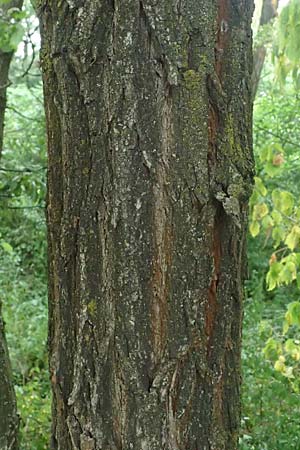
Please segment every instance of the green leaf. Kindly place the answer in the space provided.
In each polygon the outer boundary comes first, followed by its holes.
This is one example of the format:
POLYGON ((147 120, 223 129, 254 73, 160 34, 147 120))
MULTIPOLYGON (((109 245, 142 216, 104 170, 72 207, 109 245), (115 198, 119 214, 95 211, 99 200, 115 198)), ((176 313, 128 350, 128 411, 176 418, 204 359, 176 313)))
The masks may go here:
POLYGON ((280 166, 273 165, 273 163, 271 162, 267 162, 264 167, 265 170, 268 176, 269 175, 271 177, 278 175, 278 174, 282 169, 282 167, 280 166))
POLYGON ((272 239, 276 242, 274 243, 275 247, 278 247, 283 240, 284 242, 285 235, 285 231, 281 226, 277 226, 273 228, 272 233, 272 239))
POLYGON ((6 252, 11 254, 13 252, 13 248, 8 242, 2 241, 1 244, 2 247, 6 252))
POLYGON ((274 366, 275 370, 281 372, 283 375, 286 369, 284 357, 281 356, 275 363, 274 366))
POLYGON ((300 326, 300 302, 296 301, 294 302, 293 302, 288 305, 288 309, 286 313, 285 318, 289 325, 295 325, 300 326))
POLYGON ((285 266, 284 269, 280 272, 279 283, 277 284, 290 284, 293 280, 292 274, 285 266))
POLYGON ((286 191, 281 191, 278 189, 274 189, 272 193, 272 198, 275 208, 279 210, 281 212, 287 215, 289 215, 292 213, 294 205, 294 198, 292 194, 290 192, 286 191))
POLYGON ((258 202, 260 198, 260 194, 259 194, 258 190, 254 189, 251 196, 250 201, 250 205, 254 205, 258 202))
POLYGON ((276 225, 280 224, 282 221, 282 216, 279 211, 273 210, 271 214, 272 217, 276 225))
POLYGON ((280 282, 280 273, 282 272, 283 266, 280 262, 273 262, 270 267, 266 277, 266 281, 268 286, 268 290, 270 291, 274 289, 280 282))
POLYGON ((27 14, 25 10, 23 11, 18 8, 14 7, 12 8, 11 8, 7 11, 7 15, 16 20, 20 20, 26 17, 27 14))
POLYGON ((286 245, 293 251, 298 244, 300 239, 300 227, 298 226, 293 226, 292 230, 291 231, 288 235, 285 240, 286 245))
POLYGON ((296 279, 298 289, 300 289, 300 274, 298 273, 297 272, 296 279))
POLYGON ((261 203, 256 205, 255 205, 253 209, 253 219, 256 220, 260 220, 268 214, 269 210, 268 211, 268 207, 265 203, 261 203))
POLYGON ((270 160, 270 156, 272 153, 271 149, 269 148, 271 147, 264 147, 261 151, 259 157, 260 155, 260 161, 264 163, 266 161, 270 160))
POLYGON ((274 222, 271 216, 269 215, 267 215, 263 218, 261 223, 263 228, 266 229, 272 228, 274 226, 274 222))
POLYGON ((266 343, 265 348, 264 346, 263 352, 266 358, 270 360, 277 360, 278 356, 281 352, 281 348, 280 343, 273 338, 269 338, 266 343))
POLYGON ((284 320, 283 327, 283 333, 284 335, 288 332, 290 325, 288 321, 286 320, 284 320))
POLYGON ((250 230, 251 235, 254 237, 255 237, 259 234, 260 228, 260 224, 256 221, 252 221, 249 228, 250 230))
POLYGON ((284 347, 286 351, 290 353, 298 348, 294 342, 293 339, 288 339, 285 343, 284 347))
POLYGON ((279 189, 274 189, 272 192, 272 200, 275 207, 276 208, 280 210, 281 203, 281 199, 280 195, 281 193, 279 189))
POLYGON ((254 177, 255 183, 255 187, 262 196, 266 196, 267 192, 267 190, 262 181, 261 178, 257 177, 254 177))
POLYGON ((24 33, 24 29, 22 25, 19 23, 18 23, 14 25, 14 28, 10 36, 9 40, 9 44, 11 48, 11 49, 16 50, 23 37, 24 33))
POLYGON ((289 192, 285 191, 282 191, 281 194, 281 207, 282 211, 286 214, 291 214, 293 209, 294 203, 294 199, 293 195, 289 192))
POLYGON ((283 283, 288 284, 289 284, 294 280, 296 279, 296 265, 291 261, 290 261, 285 264, 284 264, 283 268, 279 274, 279 284, 283 283))

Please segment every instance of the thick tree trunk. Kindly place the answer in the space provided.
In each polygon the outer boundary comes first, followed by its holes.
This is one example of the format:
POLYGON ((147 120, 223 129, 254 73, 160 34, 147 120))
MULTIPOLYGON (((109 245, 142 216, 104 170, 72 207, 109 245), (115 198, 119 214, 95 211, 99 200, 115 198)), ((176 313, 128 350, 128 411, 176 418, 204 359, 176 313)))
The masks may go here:
MULTIPOLYGON (((0 301, 0 450, 15 450, 19 449, 18 442, 19 419, 17 414, 16 399, 13 384, 12 374, 4 328, 4 323, 2 317, 1 298, 0 301)), ((0 158, 3 150, 4 120, 6 105, 6 93, 9 82, 8 74, 13 52, 4 52, 0 50, 0 158)), ((22 2, 18 0, 6 3, 0 6, 4 14, 9 8, 16 7, 21 8, 22 2)))
POLYGON ((237 448, 240 413, 240 353, 247 202, 251 189, 253 167, 251 141, 251 28, 252 2, 248 0, 203 0, 199 2, 138 0, 42 1, 40 8, 42 54, 49 155, 48 194, 50 337, 50 366, 54 398, 52 448, 63 450, 233 450, 237 448))

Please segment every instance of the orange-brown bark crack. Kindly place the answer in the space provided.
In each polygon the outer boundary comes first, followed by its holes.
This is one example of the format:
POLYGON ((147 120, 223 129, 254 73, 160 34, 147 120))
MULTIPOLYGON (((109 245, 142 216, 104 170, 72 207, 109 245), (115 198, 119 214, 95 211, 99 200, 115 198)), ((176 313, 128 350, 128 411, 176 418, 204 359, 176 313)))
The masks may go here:
POLYGON ((172 257, 171 255, 172 249, 172 231, 170 225, 166 221, 167 219, 165 211, 161 216, 158 209, 155 219, 157 228, 156 245, 156 254, 153 261, 152 289, 153 295, 151 316, 151 320, 153 339, 153 349, 155 366, 160 361, 166 344, 167 332, 168 305, 169 287, 169 269, 172 257))
POLYGON ((215 70, 218 77, 221 81, 222 75, 222 68, 223 58, 224 52, 228 44, 229 36, 229 0, 219 0, 218 4, 217 29, 217 38, 215 48, 215 70))
POLYGON ((205 324, 205 331, 207 338, 207 356, 209 357, 211 353, 218 309, 217 291, 220 275, 220 269, 222 253, 221 246, 222 220, 222 212, 221 210, 222 206, 218 204, 216 208, 213 227, 212 238, 212 244, 211 253, 213 261, 213 271, 209 287, 208 294, 208 299, 206 307, 205 316, 206 317, 205 324))
MULTIPOLYGON (((229 0, 218 0, 217 27, 217 33, 215 47, 215 61, 214 70, 215 74, 208 79, 208 105, 209 109, 208 118, 208 152, 207 159, 210 182, 212 189, 214 189, 216 168, 218 161, 218 137, 221 127, 223 112, 221 107, 222 103, 222 99, 218 98, 222 93, 223 57, 224 53, 228 44, 230 31, 229 28, 229 12, 230 4, 229 0)), ((211 250, 211 254, 213 262, 213 270, 208 291, 208 298, 206 308, 205 331, 207 338, 207 356, 209 357, 212 351, 214 332, 217 317, 218 309, 217 291, 220 275, 220 270, 222 254, 221 247, 221 241, 223 214, 223 209, 220 203, 214 202, 213 207, 215 209, 213 222, 211 250)))
POLYGON ((168 301, 170 285, 170 271, 172 258, 173 240, 173 235, 172 220, 167 188, 169 184, 169 155, 174 144, 172 120, 172 103, 171 92, 167 85, 166 76, 162 81, 162 90, 164 94, 164 99, 161 114, 162 125, 161 132, 161 153, 156 170, 156 181, 153 189, 155 201, 153 214, 154 228, 154 252, 152 264, 152 271, 151 290, 152 294, 151 315, 151 324, 153 340, 152 350, 153 349, 152 361, 154 368, 158 366, 163 356, 167 340, 168 306, 168 301))

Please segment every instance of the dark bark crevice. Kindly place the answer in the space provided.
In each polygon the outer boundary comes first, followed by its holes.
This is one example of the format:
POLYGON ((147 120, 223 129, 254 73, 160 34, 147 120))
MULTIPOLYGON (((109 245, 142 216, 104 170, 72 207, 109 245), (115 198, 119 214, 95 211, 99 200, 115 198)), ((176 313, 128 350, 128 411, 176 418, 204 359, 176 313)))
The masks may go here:
POLYGON ((56 3, 42 13, 43 67, 46 102, 49 165, 60 163, 59 172, 49 171, 48 191, 50 346, 50 371, 60 373, 59 389, 53 382, 54 402, 53 443, 56 450, 90 449, 95 450, 191 450, 234 450, 237 445, 237 435, 231 423, 239 421, 239 370, 240 314, 236 328, 231 326, 241 308, 241 292, 233 293, 243 278, 238 260, 246 219, 242 206, 249 195, 252 166, 251 143, 251 107, 247 89, 250 71, 250 6, 248 1, 239 6, 244 13, 237 16, 232 2, 227 1, 229 32, 224 22, 225 12, 209 2, 187 6, 186 2, 115 1, 113 7, 90 0, 69 19, 72 23, 63 23, 64 14, 56 3), (48 61, 49 48, 61 49, 66 46, 69 52, 48 61), (227 363, 229 351, 235 354, 233 369, 227 363), (64 425, 77 417, 71 432, 64 425), (233 389, 229 380, 232 376, 238 386, 233 389), (95 61, 87 68, 91 55, 96 55, 95 61), (237 241, 236 248, 228 244, 231 239, 237 241), (94 33, 96 16, 98 33, 94 33), (227 407, 232 417, 227 420, 227 407))

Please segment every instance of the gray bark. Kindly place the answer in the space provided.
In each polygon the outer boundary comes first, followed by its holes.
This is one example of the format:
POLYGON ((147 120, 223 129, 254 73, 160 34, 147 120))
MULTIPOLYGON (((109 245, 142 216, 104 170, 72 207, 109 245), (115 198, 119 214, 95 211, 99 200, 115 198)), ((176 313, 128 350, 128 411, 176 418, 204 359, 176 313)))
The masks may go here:
MULTIPOLYGON (((7 344, 5 334, 4 323, 2 317, 2 304, 0 299, 0 450, 19 450, 18 440, 19 420, 17 413, 16 399, 13 384, 12 374, 7 344)), ((3 150, 4 122, 6 105, 6 93, 9 82, 9 69, 13 52, 4 52, 0 50, 0 158, 3 150)), ((21 8, 23 1, 11 1, 0 6, 4 13, 10 8, 15 7, 21 8)))
POLYGON ((248 0, 202 1, 169 0, 52 1, 40 1, 42 48, 41 57, 44 82, 49 164, 48 176, 49 310, 50 367, 53 392, 52 450, 236 450, 238 441, 240 410, 240 355, 247 201, 251 191, 253 166, 251 134, 252 115, 251 94, 251 28, 252 2, 248 0))

